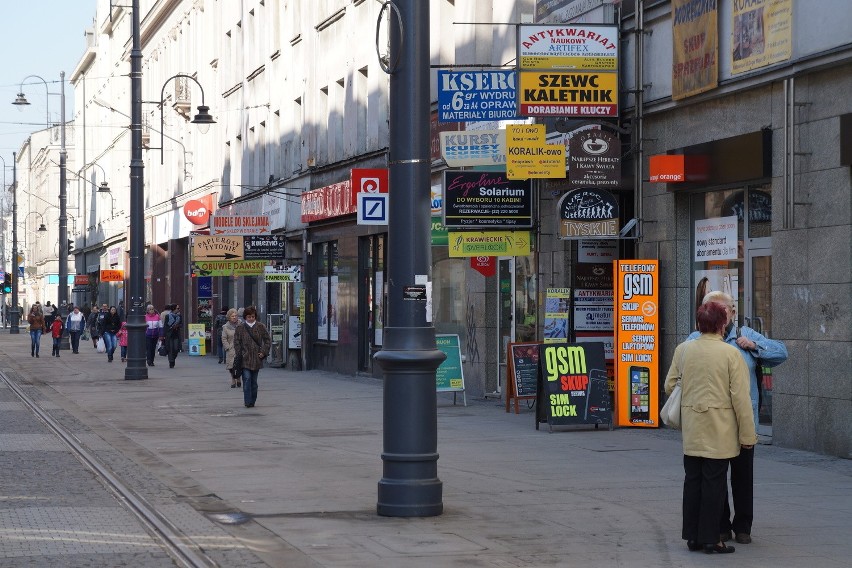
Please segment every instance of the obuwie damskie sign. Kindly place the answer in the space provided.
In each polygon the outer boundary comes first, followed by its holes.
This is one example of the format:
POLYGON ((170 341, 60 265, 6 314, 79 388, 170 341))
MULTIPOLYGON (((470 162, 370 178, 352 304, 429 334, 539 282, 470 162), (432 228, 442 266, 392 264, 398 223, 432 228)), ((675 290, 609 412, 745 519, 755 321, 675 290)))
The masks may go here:
POLYGON ((532 187, 531 180, 509 180, 504 173, 450 170, 445 170, 443 182, 444 225, 448 228, 482 229, 491 228, 532 228, 532 187))

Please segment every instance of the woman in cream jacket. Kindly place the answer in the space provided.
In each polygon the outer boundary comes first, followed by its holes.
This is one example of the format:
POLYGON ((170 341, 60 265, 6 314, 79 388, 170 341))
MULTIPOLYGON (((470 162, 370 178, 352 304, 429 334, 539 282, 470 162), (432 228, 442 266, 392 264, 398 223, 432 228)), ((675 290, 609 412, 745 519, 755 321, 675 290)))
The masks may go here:
POLYGON ((707 554, 734 552, 734 547, 726 545, 719 540, 719 527, 725 494, 728 460, 738 455, 741 447, 750 449, 757 441, 749 392, 749 373, 744 361, 737 349, 725 343, 721 337, 728 319, 725 308, 716 302, 701 305, 697 312, 698 329, 702 333, 697 339, 680 344, 676 349, 665 383, 665 392, 670 395, 680 377, 682 384, 681 417, 685 475, 683 497, 683 514, 682 537, 691 551, 703 550, 707 554))

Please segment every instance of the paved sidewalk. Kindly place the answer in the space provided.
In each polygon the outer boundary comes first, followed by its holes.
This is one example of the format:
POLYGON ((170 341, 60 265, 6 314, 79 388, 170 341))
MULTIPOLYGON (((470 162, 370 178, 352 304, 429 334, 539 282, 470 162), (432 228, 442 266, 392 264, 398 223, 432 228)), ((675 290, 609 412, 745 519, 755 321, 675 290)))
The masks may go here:
POLYGON ((852 461, 763 445, 756 451, 756 517, 752 545, 737 545, 737 552, 726 560, 689 552, 679 537, 682 461, 679 433, 662 430, 535 429, 532 411, 506 414, 502 402, 468 400, 469 406, 453 406, 451 394, 438 396, 439 476, 443 483, 444 515, 431 518, 386 518, 375 515, 378 482, 382 472, 382 386, 379 380, 315 372, 294 372, 266 368, 260 373, 258 406, 244 409, 241 390, 228 388, 229 378, 214 357, 180 356, 173 370, 159 356, 146 381, 125 381, 118 357, 112 364, 86 344, 80 354, 51 358, 49 345, 38 360, 29 356, 29 335, 11 336, 0 331, 0 366, 32 383, 60 417, 84 425, 87 443, 142 493, 173 511, 201 540, 211 538, 211 549, 258 559, 270 566, 381 567, 634 567, 716 566, 719 562, 740 566, 781 568, 807 566, 846 567, 852 555, 849 522, 852 517, 852 461), (222 513, 245 513, 250 520, 244 524, 222 524, 222 513))

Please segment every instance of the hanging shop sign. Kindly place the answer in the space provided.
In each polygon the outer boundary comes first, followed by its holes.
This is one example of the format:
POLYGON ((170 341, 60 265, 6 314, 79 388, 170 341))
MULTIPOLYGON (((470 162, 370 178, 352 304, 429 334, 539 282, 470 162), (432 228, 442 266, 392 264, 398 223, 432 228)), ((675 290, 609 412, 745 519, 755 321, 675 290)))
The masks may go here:
POLYGON ((186 202, 183 207, 183 213, 186 219, 194 225, 199 226, 207 225, 211 216, 213 207, 213 194, 209 194, 203 197, 186 202))
POLYGON ((474 257, 470 257, 470 267, 486 277, 491 277, 496 275, 497 261, 496 256, 478 256, 474 257))
POLYGON ((192 237, 191 260, 225 260, 242 259, 244 254, 243 247, 243 237, 236 235, 232 236, 224 235, 198 235, 192 237))
POLYGON ((113 270, 100 270, 100 274, 99 278, 101 282, 124 282, 124 271, 112 269, 113 270))
POLYGON ((659 412, 659 344, 660 336, 659 297, 660 277, 658 260, 623 260, 614 262, 616 315, 615 338, 615 363, 617 424, 624 426, 657 427, 659 412))
POLYGON ((570 138, 569 145, 569 179, 573 185, 592 187, 618 187, 621 183, 621 144, 618 136, 603 129, 581 131, 570 138))
POLYGON ((389 170, 386 168, 352 168, 350 171, 352 190, 356 193, 366 193, 373 194, 380 193, 387 194, 389 191, 389 170))
POLYGON ((544 315, 544 322, 543 331, 544 343, 563 343, 568 341, 569 329, 569 311, 571 295, 571 288, 546 288, 544 315))
POLYGON ((443 176, 444 197, 444 225, 448 228, 482 229, 487 228, 532 228, 532 185, 530 180, 511 180, 501 173, 450 170, 445 170, 443 176))
POLYGON ((662 183, 698 182, 709 180, 710 156, 697 154, 664 154, 649 156, 649 182, 662 183))
POLYGON ((479 130, 470 132, 440 132, 441 155, 449 167, 454 168, 458 167, 484 165, 500 165, 506 163, 506 130, 479 130))
POLYGON ((563 343, 540 345, 539 362, 540 366, 537 409, 536 410, 536 428, 545 421, 551 426, 564 425, 612 423, 612 410, 608 387, 604 349, 601 343, 563 343))
POLYGON ((73 283, 74 286, 85 286, 89 285, 89 275, 75 275, 73 283))
POLYGON ((202 276, 254 276, 262 274, 265 267, 269 261, 264 260, 235 260, 213 261, 192 261, 191 268, 193 277, 202 276))
POLYGON ((718 11, 716 2, 696 2, 692 0, 672 0, 672 25, 673 47, 672 82, 672 100, 678 100, 716 88, 718 81, 718 35, 717 31, 718 11))
POLYGON ((508 120, 517 119, 516 84, 516 72, 512 70, 475 71, 439 70, 437 75, 438 85, 438 109, 440 122, 466 122, 508 120))
POLYGON ((530 125, 526 124, 506 125, 506 168, 507 176, 509 180, 536 178, 550 179, 555 178, 564 178, 566 174, 565 159, 566 150, 564 144, 548 144, 545 132, 545 125, 541 124, 530 125))
POLYGON ((449 243, 449 257, 503 256, 527 256, 531 254, 531 236, 529 231, 500 231, 478 232, 448 232, 449 243))
POLYGON ((593 15, 587 13, 593 10, 603 8, 611 8, 612 4, 611 0, 537 0, 535 10, 535 21, 541 23, 547 23, 570 22, 584 14, 586 20, 595 21, 605 21, 604 17, 594 17, 598 14, 593 15))
POLYGON ((279 260, 285 258, 286 237, 282 235, 266 235, 264 236, 254 235, 243 236, 243 259, 248 260, 279 260))
POLYGON ((217 214, 212 217, 211 232, 215 235, 235 235, 268 234, 271 230, 270 217, 267 215, 223 215, 217 214))
POLYGON ((617 74, 613 72, 578 72, 572 73, 556 72, 526 71, 520 73, 518 94, 519 100, 519 114, 526 117, 546 117, 550 116, 571 117, 618 117, 618 87, 617 74))
POLYGON ((284 265, 282 266, 264 266, 264 278, 265 282, 302 282, 302 269, 301 265, 284 265))
POLYGON ((554 25, 518 25, 517 58, 520 69, 581 70, 597 70, 616 71, 618 67, 618 58, 619 30, 615 25, 570 24, 558 24, 554 25))
POLYGON ((731 74, 735 75, 791 59, 792 54, 792 34, 793 0, 751 0, 731 3, 732 30, 731 53, 731 74))
POLYGON ((558 216, 559 220, 558 235, 559 239, 581 239, 611 237, 617 237, 619 232, 619 206, 616 197, 607 190, 591 188, 582 188, 570 191, 561 198, 558 204, 558 216))

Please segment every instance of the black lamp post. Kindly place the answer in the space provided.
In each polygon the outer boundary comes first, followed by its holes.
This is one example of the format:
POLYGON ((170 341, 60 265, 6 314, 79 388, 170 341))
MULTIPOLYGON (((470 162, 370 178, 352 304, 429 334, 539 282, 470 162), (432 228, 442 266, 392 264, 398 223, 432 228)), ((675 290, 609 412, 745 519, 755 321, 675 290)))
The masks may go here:
POLYGON ((140 15, 139 0, 132 0, 132 48, 130 53, 131 103, 131 135, 129 245, 129 295, 128 316, 126 325, 128 332, 128 347, 125 380, 140 380, 148 378, 145 341, 144 300, 143 296, 144 284, 144 185, 143 181, 144 167, 142 159, 142 56, 140 44, 140 15))
POLYGON ((374 357, 384 372, 383 476, 378 485, 377 514, 385 516, 408 517, 434 516, 443 513, 442 484, 437 475, 437 441, 436 370, 446 356, 436 348, 435 333, 427 314, 427 283, 431 278, 430 201, 430 177, 431 173, 429 103, 429 3, 421 0, 395 0, 390 18, 390 87, 389 194, 388 325, 385 329, 383 348, 374 357))
POLYGON ((12 225, 12 273, 11 277, 12 289, 11 306, 9 310, 10 330, 10 334, 20 334, 19 328, 20 312, 18 308, 18 288, 19 282, 17 236, 17 201, 16 164, 16 152, 13 152, 13 179, 12 188, 13 192, 12 225))
MULTIPOLYGON (((60 74, 60 82, 61 88, 59 94, 61 98, 60 121, 60 155, 59 220, 58 297, 58 304, 60 311, 64 309, 67 313, 68 295, 68 265, 67 211, 66 165, 67 161, 65 118, 65 74, 63 70, 60 74)), ((23 80, 20 91, 12 104, 20 107, 30 104, 23 92, 23 80)), ((47 82, 41 77, 37 75, 31 75, 23 79, 37 78, 44 82, 48 99, 50 94, 47 82)), ((47 128, 50 129, 49 107, 47 113, 47 128)), ((13 294, 16 287, 13 283, 13 294)))

